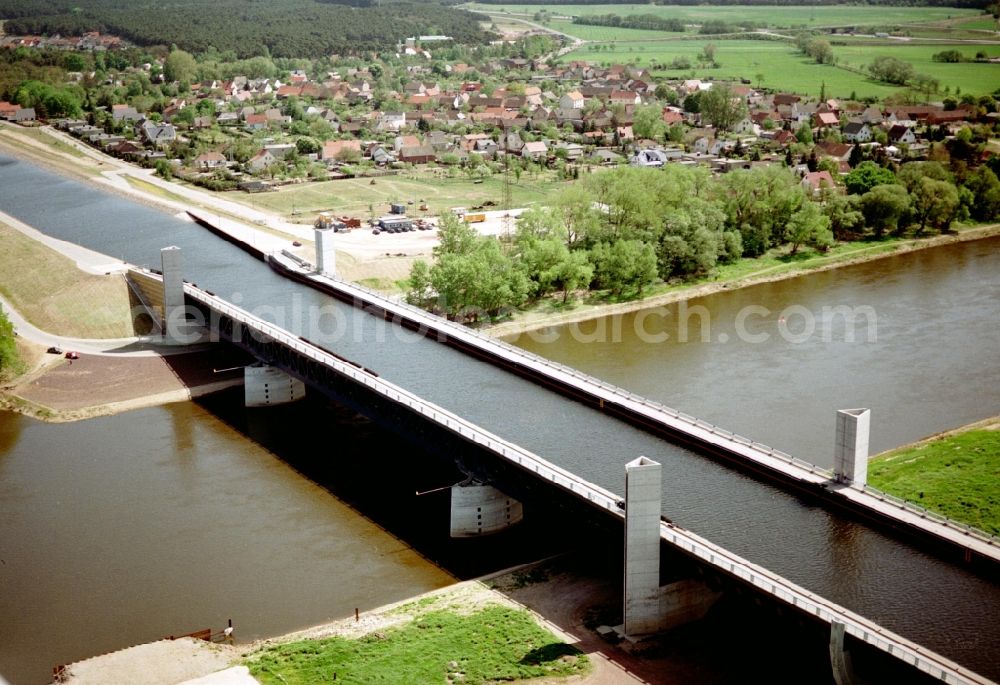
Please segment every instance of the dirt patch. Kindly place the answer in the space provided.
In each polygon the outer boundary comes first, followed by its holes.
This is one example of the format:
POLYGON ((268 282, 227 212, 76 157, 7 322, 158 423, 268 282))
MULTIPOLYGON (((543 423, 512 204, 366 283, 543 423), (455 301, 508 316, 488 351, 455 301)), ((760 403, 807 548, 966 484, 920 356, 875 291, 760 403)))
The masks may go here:
POLYGON ((188 638, 149 643, 75 663, 69 666, 61 682, 70 685, 104 685, 108 683, 129 683, 133 685, 172 685, 213 673, 226 668, 239 657, 239 648, 188 638))
POLYGON ((69 421, 116 413, 139 407, 185 400, 208 391, 219 390, 242 382, 242 365, 250 361, 242 353, 226 345, 214 345, 206 349, 191 353, 166 356, 114 356, 81 354, 78 360, 70 360, 54 355, 45 355, 31 371, 6 390, 12 398, 7 400, 8 407, 50 421, 69 421))

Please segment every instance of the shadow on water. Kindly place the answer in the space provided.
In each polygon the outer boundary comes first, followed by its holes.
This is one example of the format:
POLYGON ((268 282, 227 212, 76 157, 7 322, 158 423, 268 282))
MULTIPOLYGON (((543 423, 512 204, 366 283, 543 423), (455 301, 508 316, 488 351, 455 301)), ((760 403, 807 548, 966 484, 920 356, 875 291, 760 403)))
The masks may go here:
POLYGON ((311 396, 293 404, 264 408, 244 408, 242 387, 198 399, 198 403, 234 429, 268 450, 299 472, 454 576, 466 579, 564 552, 577 544, 566 525, 565 514, 525 502, 525 520, 507 531, 482 538, 454 539, 449 537, 450 496, 447 487, 466 479, 461 470, 345 408, 311 396))

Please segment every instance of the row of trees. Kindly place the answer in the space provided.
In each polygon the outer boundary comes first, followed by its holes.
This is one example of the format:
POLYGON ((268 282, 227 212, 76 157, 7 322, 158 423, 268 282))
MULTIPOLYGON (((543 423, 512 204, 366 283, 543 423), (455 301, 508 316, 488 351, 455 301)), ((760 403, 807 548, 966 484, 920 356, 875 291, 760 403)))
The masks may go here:
POLYGON ((18 352, 13 325, 2 310, 0 310, 0 380, 6 380, 22 371, 22 363, 18 352))
POLYGON ((585 15, 573 17, 573 24, 591 25, 653 30, 682 33, 686 30, 684 23, 678 18, 666 18, 652 14, 621 15, 613 14, 603 15, 585 15))
POLYGON ((659 171, 623 168, 594 175, 562 192, 549 207, 530 209, 519 217, 514 235, 501 240, 478 235, 474 229, 450 216, 441 217, 441 244, 435 249, 433 265, 418 260, 409 280, 408 301, 466 321, 488 317, 559 292, 564 303, 578 289, 604 290, 613 298, 639 296, 652 282, 690 279, 710 273, 716 266, 781 248, 792 255, 805 245, 824 252, 838 240, 854 240, 913 231, 947 230, 958 217, 990 221, 1000 216, 1000 180, 986 165, 968 173, 960 183, 948 168, 937 162, 909 163, 896 171, 868 161, 860 164, 847 178, 847 195, 831 189, 814 197, 788 169, 775 166, 731 173, 715 180, 706 170, 672 166, 659 171))

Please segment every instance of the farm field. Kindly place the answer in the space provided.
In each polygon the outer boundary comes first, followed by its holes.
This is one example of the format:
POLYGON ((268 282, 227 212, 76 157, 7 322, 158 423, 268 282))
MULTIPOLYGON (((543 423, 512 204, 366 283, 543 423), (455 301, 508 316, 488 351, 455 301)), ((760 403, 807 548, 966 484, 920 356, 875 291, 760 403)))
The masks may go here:
POLYGON ((546 26, 583 40, 600 42, 619 41, 652 40, 661 40, 676 39, 686 35, 695 35, 646 29, 637 29, 579 24, 575 24, 567 20, 554 20, 547 23, 546 26))
MULTIPOLYGON (((247 195, 243 193, 232 194, 230 198, 255 207, 264 208, 286 215, 299 214, 314 214, 321 211, 332 211, 362 218, 369 217, 369 204, 375 215, 386 214, 389 202, 415 202, 410 208, 412 215, 435 215, 456 206, 472 207, 491 200, 499 208, 502 201, 503 187, 502 177, 485 178, 481 184, 465 178, 453 179, 428 175, 424 178, 400 176, 377 177, 373 186, 369 177, 283 186, 278 191, 247 195), (421 201, 425 201, 430 208, 426 213, 417 211, 421 201)), ((511 177, 511 194, 513 207, 527 207, 544 201, 566 184, 543 174, 536 178, 525 172, 517 184, 511 177)))
MULTIPOLYGON (((693 64, 706 43, 714 42, 720 68, 712 69, 695 67, 684 71, 656 69, 654 73, 674 78, 691 77, 710 79, 750 79, 754 85, 818 96, 821 84, 825 82, 827 95, 844 99, 854 93, 859 97, 884 97, 898 91, 899 87, 877 82, 864 75, 835 66, 818 64, 797 52, 789 43, 777 41, 726 41, 682 40, 657 42, 618 42, 601 46, 609 49, 595 50, 596 45, 587 45, 566 55, 565 60, 581 59, 602 63, 669 64, 675 57, 686 56, 693 64)), ((947 49, 956 49, 970 57, 983 49, 990 56, 1000 55, 1000 46, 988 46, 953 44, 913 45, 895 44, 835 46, 834 50, 840 64, 861 70, 876 57, 882 55, 892 56, 912 63, 916 71, 938 78, 942 87, 961 88, 962 92, 990 93, 1000 85, 1000 65, 970 63, 952 64, 932 62, 931 54, 947 49)))
POLYGON ((687 23, 697 24, 710 19, 732 22, 748 21, 775 27, 872 26, 934 22, 966 16, 970 18, 982 17, 980 10, 934 7, 849 6, 690 6, 637 4, 593 5, 489 5, 470 3, 463 6, 476 11, 533 15, 540 10, 545 10, 556 16, 574 16, 616 14, 623 16, 630 14, 651 14, 665 18, 678 18, 687 23))

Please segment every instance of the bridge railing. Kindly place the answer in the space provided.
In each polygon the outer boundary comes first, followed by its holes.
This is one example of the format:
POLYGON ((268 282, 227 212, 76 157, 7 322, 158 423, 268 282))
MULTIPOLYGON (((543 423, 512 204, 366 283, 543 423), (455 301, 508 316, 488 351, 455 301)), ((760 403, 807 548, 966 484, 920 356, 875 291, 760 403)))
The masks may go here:
POLYGON ((852 485, 853 488, 863 492, 879 500, 893 505, 900 509, 914 514, 922 518, 930 520, 946 527, 954 529, 970 536, 981 538, 987 543, 994 546, 1000 546, 1000 537, 978 528, 968 525, 939 513, 928 509, 914 502, 899 497, 867 484, 852 485))
MULTIPOLYGON (((624 516, 620 498, 613 493, 583 479, 514 444, 493 435, 464 419, 364 370, 346 363, 326 351, 304 342, 274 325, 235 307, 216 297, 185 284, 186 294, 236 321, 265 333, 269 338, 341 373, 478 444, 548 481, 620 517, 624 516)), ((920 670, 949 683, 968 685, 985 685, 988 680, 847 610, 672 523, 663 521, 660 527, 661 537, 676 547, 827 623, 844 623, 846 633, 891 654, 920 670)))

